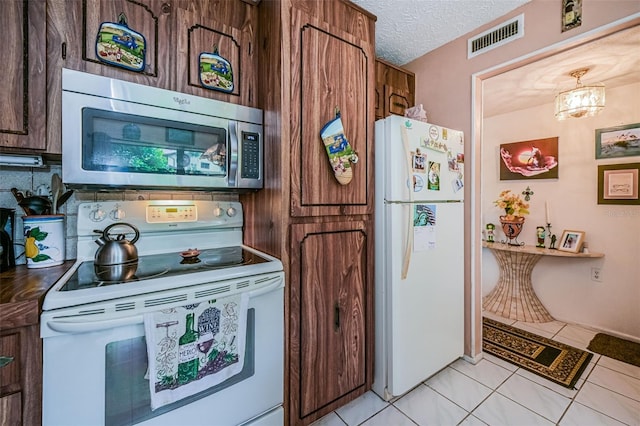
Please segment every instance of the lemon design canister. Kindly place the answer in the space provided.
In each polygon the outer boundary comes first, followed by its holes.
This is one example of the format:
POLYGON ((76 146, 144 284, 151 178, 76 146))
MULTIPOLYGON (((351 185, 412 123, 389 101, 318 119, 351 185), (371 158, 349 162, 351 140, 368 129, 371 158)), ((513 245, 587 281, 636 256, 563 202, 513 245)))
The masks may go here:
POLYGON ((25 241, 25 252, 27 268, 40 268, 58 265, 62 264, 65 259, 65 242, 64 215, 32 215, 32 216, 22 216, 25 241))

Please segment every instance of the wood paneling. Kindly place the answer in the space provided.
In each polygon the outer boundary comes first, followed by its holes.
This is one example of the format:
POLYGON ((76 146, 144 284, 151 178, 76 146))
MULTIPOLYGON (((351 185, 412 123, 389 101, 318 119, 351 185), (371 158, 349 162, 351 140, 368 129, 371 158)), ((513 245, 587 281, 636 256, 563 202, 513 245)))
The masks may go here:
POLYGON ((261 191, 240 195, 245 207, 245 243, 279 257, 283 262, 287 284, 285 328, 285 425, 307 425, 370 390, 373 377, 373 187, 373 110, 375 18, 348 1, 336 0, 268 0, 259 4, 259 75, 258 106, 264 110, 265 170, 265 187, 261 191), (343 187, 334 178, 319 133, 321 126, 334 117, 336 103, 340 107, 348 138, 360 156, 357 173, 350 184, 343 187), (335 327, 336 306, 341 326, 335 327))

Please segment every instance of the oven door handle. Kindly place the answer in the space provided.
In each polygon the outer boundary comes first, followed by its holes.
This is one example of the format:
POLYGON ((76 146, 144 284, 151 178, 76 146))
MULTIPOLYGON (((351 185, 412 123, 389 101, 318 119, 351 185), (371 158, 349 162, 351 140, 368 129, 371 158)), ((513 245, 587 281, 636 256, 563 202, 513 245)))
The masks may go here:
POLYGON ((282 279, 281 277, 277 277, 272 279, 275 280, 270 284, 266 286, 256 290, 250 291, 248 294, 250 299, 253 298, 257 297, 270 292, 282 286, 282 279))
POLYGON ((47 326, 54 331, 62 333, 79 333, 97 331, 103 330, 126 325, 139 324, 143 323, 143 316, 141 315, 126 317, 100 321, 85 321, 81 322, 67 321, 48 321, 47 326))

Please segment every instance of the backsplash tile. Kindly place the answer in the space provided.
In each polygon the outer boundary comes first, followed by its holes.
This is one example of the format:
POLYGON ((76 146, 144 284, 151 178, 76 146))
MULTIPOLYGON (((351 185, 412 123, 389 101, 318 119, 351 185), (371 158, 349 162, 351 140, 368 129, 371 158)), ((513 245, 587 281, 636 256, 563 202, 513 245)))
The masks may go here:
MULTIPOLYGON (((80 203, 107 201, 138 200, 159 200, 163 199, 184 200, 239 201, 239 194, 231 193, 208 192, 198 191, 139 191, 134 190, 120 191, 83 191, 75 190, 73 194, 65 204, 60 208, 59 213, 65 214, 66 254, 66 259, 74 259, 78 256, 76 252, 77 236, 76 229, 78 208, 80 203)), ((62 177, 62 167, 58 165, 51 165, 44 168, 20 168, 0 166, 0 207, 15 209, 16 220, 13 239, 15 244, 16 264, 25 264, 24 249, 24 237, 22 233, 23 225, 22 217, 24 213, 10 190, 15 187, 23 193, 28 190, 34 192, 39 185, 46 185, 50 190, 51 177, 55 172, 62 177)))

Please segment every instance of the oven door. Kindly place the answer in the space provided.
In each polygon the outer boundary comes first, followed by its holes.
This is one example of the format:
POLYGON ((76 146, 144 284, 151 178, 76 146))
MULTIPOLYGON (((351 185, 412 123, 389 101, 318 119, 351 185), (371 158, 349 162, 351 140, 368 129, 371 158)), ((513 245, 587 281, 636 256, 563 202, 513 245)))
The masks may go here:
MULTIPOLYGON (((96 321, 89 318, 63 318, 64 310, 44 312, 42 327, 56 331, 43 338, 43 425, 129 425, 133 424, 156 425, 210 425, 264 424, 264 419, 282 418, 283 384, 283 283, 282 279, 250 292, 244 369, 238 374, 208 390, 152 411, 150 407, 149 384, 145 378, 147 359, 142 316, 120 317, 114 320, 96 321)), ((207 285, 203 285, 203 291, 207 291, 207 285)))

